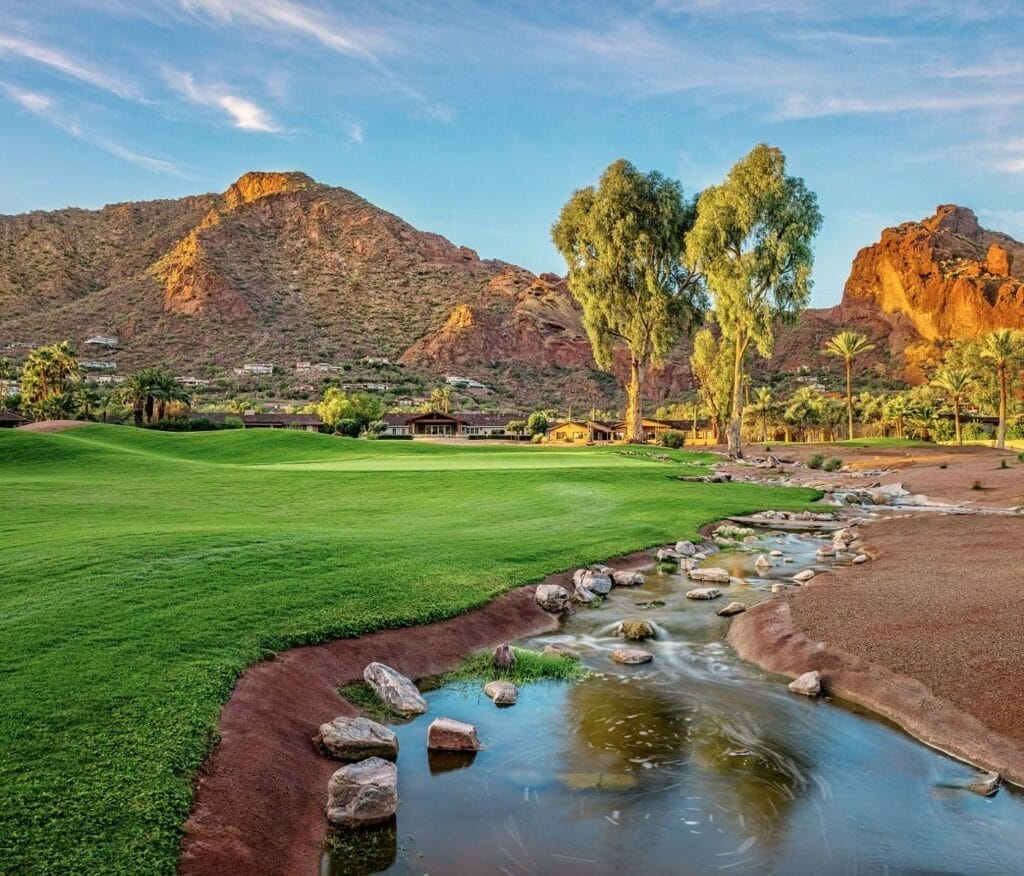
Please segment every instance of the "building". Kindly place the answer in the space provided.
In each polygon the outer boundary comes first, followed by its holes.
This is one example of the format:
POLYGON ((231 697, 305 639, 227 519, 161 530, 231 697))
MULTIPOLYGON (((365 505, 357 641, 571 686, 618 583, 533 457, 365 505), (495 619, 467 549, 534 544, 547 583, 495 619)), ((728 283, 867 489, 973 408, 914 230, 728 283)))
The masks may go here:
POLYGON ((318 414, 254 413, 235 414, 222 412, 212 413, 193 413, 190 419, 205 419, 214 422, 223 423, 228 417, 240 420, 245 428, 287 428, 300 430, 308 432, 318 432, 323 422, 318 414))
POLYGON ((615 436, 613 424, 590 420, 580 421, 567 421, 556 423, 550 426, 547 432, 549 441, 558 443, 597 442, 604 442, 613 440, 615 436))
POLYGON ((384 415, 383 420, 388 426, 382 435, 396 437, 409 435, 415 437, 453 437, 502 438, 513 437, 507 428, 509 422, 521 418, 514 414, 488 414, 472 412, 458 412, 451 414, 435 411, 410 413, 389 413, 384 415))
POLYGON ((235 373, 239 375, 273 375, 274 367, 273 363, 245 363, 239 368, 234 369, 235 373))
POLYGON ((80 362, 81 367, 86 370, 107 371, 116 371, 118 366, 116 362, 108 362, 92 360, 85 360, 80 362))
POLYGON ((29 419, 17 413, 0 408, 0 428, 15 428, 25 424, 31 422, 29 419))
POLYGON ((110 347, 117 347, 119 344, 119 339, 114 336, 106 336, 99 335, 88 338, 85 342, 85 344, 90 345, 110 347))
POLYGON ((209 385, 212 382, 208 379, 204 379, 186 376, 181 376, 174 378, 183 386, 189 388, 197 388, 209 385))

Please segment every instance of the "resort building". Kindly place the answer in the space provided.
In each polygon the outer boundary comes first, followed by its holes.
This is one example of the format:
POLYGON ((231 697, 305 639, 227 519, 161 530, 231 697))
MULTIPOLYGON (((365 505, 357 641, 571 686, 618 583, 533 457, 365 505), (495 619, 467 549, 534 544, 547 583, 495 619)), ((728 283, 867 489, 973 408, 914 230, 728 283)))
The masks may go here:
MULTIPOLYGON (((549 427, 547 434, 549 441, 556 443, 594 443, 625 440, 626 424, 623 420, 613 423, 591 420, 557 422, 549 427)), ((661 420, 644 418, 642 422, 645 440, 649 442, 660 441, 666 432, 671 430, 683 433, 685 443, 689 445, 710 445, 716 443, 709 422, 699 422, 695 425, 691 422, 676 420, 661 420)))
POLYGON ((503 438, 512 435, 507 430, 508 423, 521 417, 514 414, 487 414, 472 412, 458 412, 451 414, 435 411, 412 413, 389 413, 384 415, 383 420, 387 425, 384 436, 399 437, 403 436, 424 437, 482 437, 503 438))

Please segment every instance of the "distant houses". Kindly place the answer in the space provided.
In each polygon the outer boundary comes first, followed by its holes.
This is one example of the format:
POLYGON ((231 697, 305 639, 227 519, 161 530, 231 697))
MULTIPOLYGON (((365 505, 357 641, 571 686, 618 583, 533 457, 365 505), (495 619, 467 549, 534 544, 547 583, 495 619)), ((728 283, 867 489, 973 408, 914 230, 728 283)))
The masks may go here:
POLYGON ((234 373, 239 376, 254 375, 272 375, 274 371, 274 365, 271 363, 245 363, 239 368, 234 368, 234 373))
POLYGON ((119 339, 115 336, 109 336, 97 335, 87 339, 85 342, 86 345, 101 346, 109 348, 116 348, 119 344, 119 339))
POLYGON ((322 424, 320 416, 316 414, 258 413, 251 413, 235 414, 224 412, 212 412, 208 413, 193 413, 190 418, 194 420, 209 420, 216 423, 223 423, 228 419, 238 419, 245 428, 261 428, 266 429, 287 428, 310 432, 318 432, 322 424))
MULTIPOLYGON (((547 433, 548 440, 553 443, 597 443, 624 440, 626 429, 625 421, 610 422, 589 420, 558 421, 550 426, 547 433)), ((695 427, 692 421, 667 420, 644 418, 642 424, 646 441, 659 441, 669 430, 683 433, 685 442, 690 445, 710 445, 715 443, 714 435, 709 422, 698 422, 695 427)))
POLYGON ((29 419, 17 413, 4 409, 0 409, 0 428, 15 428, 31 422, 29 419))
POLYGON ((513 421, 522 419, 521 415, 511 414, 488 414, 473 412, 457 412, 451 414, 435 411, 411 413, 388 413, 382 417, 387 426, 382 435, 388 437, 488 437, 499 438, 510 437, 512 433, 508 431, 508 424, 513 421))

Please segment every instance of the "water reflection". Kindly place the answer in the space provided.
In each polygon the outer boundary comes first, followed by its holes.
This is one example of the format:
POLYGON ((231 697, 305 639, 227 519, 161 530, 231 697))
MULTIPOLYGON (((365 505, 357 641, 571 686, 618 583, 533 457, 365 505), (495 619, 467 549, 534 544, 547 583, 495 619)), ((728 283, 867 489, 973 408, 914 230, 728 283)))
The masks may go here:
MULTIPOLYGON (((1024 858, 1024 808, 1021 797, 1004 791, 987 801, 961 790, 974 772, 913 742, 888 726, 854 711, 789 695, 781 681, 737 660, 721 641, 728 622, 714 615, 721 602, 699 603, 684 598, 690 584, 676 575, 650 574, 644 588, 614 591, 600 609, 580 611, 559 633, 536 640, 535 647, 559 640, 582 652, 595 675, 575 684, 545 683, 525 687, 515 708, 497 710, 475 685, 454 685, 429 692, 430 714, 395 729, 400 738, 399 781, 401 832, 361 834, 329 856, 324 874, 374 872, 369 866, 405 873, 512 874, 763 872, 785 874, 845 872, 1015 872, 1024 858), (423 756, 427 724, 438 714, 476 723, 485 748, 469 761, 423 756), (653 620, 662 633, 644 644, 656 657, 647 666, 625 667, 610 662, 610 651, 623 643, 613 632, 618 622, 637 615, 653 620)), ((748 553, 713 560, 747 582, 728 585, 727 599, 759 601, 774 580, 787 579, 799 568, 815 564, 816 540, 786 534, 767 541, 759 550, 781 547, 797 560, 759 573, 748 553)))

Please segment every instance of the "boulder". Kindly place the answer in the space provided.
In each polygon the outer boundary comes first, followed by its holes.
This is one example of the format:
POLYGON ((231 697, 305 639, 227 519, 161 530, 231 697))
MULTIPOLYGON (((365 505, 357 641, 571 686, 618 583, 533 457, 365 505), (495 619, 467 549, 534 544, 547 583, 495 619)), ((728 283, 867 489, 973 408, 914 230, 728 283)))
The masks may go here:
POLYGON ((681 559, 681 556, 676 551, 670 548, 662 548, 657 551, 655 556, 658 561, 668 561, 681 559))
POLYGON ((392 711, 400 715, 421 714, 427 712, 427 704, 412 681, 383 663, 373 662, 364 669, 364 679, 381 701, 392 711))
POLYGON ((816 556, 821 559, 834 557, 836 554, 836 548, 828 546, 821 546, 816 551, 816 556))
POLYGON ((775 594, 784 592, 788 589, 786 585, 781 583, 775 583, 771 585, 771 593, 775 594))
POLYGON ((773 567, 774 565, 767 555, 761 554, 755 559, 755 566, 759 569, 765 569, 773 567))
POLYGON ((643 586, 645 582, 644 576, 638 572, 628 571, 617 571, 612 573, 612 580, 616 586, 623 587, 643 586))
POLYGON ((792 576, 792 580, 798 583, 805 583, 815 577, 815 571, 811 569, 805 569, 792 576))
POLYGON ((580 603, 587 604, 593 602, 596 596, 588 587, 581 583, 575 585, 572 598, 580 603))
POLYGON ((723 617, 730 617, 746 611, 746 606, 742 603, 735 600, 717 611, 716 614, 723 617))
POLYGON ((676 543, 674 550, 679 554, 686 557, 692 557, 697 552, 697 548, 691 541, 680 541, 676 543))
POLYGON ((575 660, 580 659, 580 653, 571 648, 561 643, 553 643, 545 646, 542 653, 546 655, 553 655, 575 660))
POLYGON ((855 564, 861 564, 866 563, 869 559, 868 555, 863 554, 859 554, 853 558, 852 562, 855 564))
POLYGON ((497 647, 494 651, 492 657, 492 663, 495 668, 506 670, 514 666, 516 660, 516 656, 510 644, 506 643, 497 647))
MULTIPOLYGON (((603 596, 608 594, 612 588, 613 584, 613 580, 612 574, 601 572, 591 572, 585 582, 586 586, 595 594, 603 596)), ((618 583, 616 579, 614 583, 618 583)))
POLYGON ((497 705, 512 705, 517 702, 518 694, 518 688, 510 682, 502 680, 495 680, 484 685, 484 693, 497 705))
POLYGON ((476 729, 474 725, 444 717, 439 717, 432 722, 428 729, 427 748, 431 750, 454 751, 477 751, 482 747, 477 737, 476 729))
POLYGON ((966 789, 976 794, 986 797, 994 796, 998 791, 1001 781, 1001 775, 997 772, 989 772, 979 777, 977 781, 967 785, 966 789))
POLYGON ((688 571, 688 576, 691 580, 698 581, 722 584, 728 584, 730 579, 729 573, 724 569, 715 567, 693 569, 688 571))
POLYGON ((720 589, 712 587, 702 587, 691 590, 686 593, 686 598, 694 600, 710 600, 719 598, 722 594, 720 589))
POLYGON ((621 664, 632 665, 642 664, 650 662, 653 658, 652 654, 641 649, 633 648, 620 648, 612 651, 611 656, 612 660, 621 664))
POLYGON ((620 625, 620 629, 621 635, 627 639, 638 641, 656 637, 656 629, 652 623, 643 619, 626 619, 620 625))
POLYGON ((536 589, 534 598, 538 605, 549 612, 558 613, 562 612, 565 608, 569 600, 569 595, 565 588, 558 585, 550 584, 541 584, 536 589))
POLYGON ((340 716, 320 726, 317 741, 324 751, 335 759, 352 762, 363 760, 370 757, 389 758, 397 758, 399 746, 396 734, 383 725, 363 717, 340 716))
POLYGON ((393 763, 378 757, 371 757, 359 762, 343 766, 332 775, 328 787, 327 818, 332 824, 346 828, 354 828, 383 823, 394 817, 398 806, 397 783, 397 768, 393 763))
POLYGON ((740 577, 735 577, 731 576, 728 583, 732 586, 749 586, 749 582, 745 579, 740 577))
POLYGON ((780 558, 784 556, 784 552, 778 549, 774 550, 770 551, 769 557, 780 558))
POLYGON ((820 676, 818 671, 809 671, 802 674, 788 685, 788 688, 791 692, 811 697, 817 697, 821 692, 820 676))
POLYGON ((690 558, 683 557, 679 562, 679 570, 682 574, 698 567, 699 560, 694 557, 690 558))

